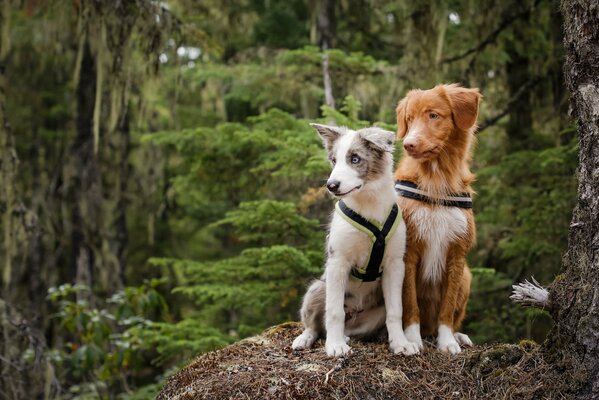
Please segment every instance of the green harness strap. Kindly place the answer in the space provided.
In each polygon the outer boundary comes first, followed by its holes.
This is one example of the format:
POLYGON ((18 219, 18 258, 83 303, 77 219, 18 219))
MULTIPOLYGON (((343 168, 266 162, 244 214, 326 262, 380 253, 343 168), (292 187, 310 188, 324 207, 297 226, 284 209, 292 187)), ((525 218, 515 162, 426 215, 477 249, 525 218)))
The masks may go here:
POLYGON ((341 199, 336 205, 336 211, 348 222, 357 229, 368 235, 372 242, 370 254, 367 264, 361 268, 354 266, 351 271, 351 276, 364 282, 369 282, 377 280, 382 276, 382 262, 385 252, 385 248, 388 240, 393 234, 402 219, 397 204, 394 204, 387 219, 381 227, 380 224, 368 220, 350 208, 341 199))

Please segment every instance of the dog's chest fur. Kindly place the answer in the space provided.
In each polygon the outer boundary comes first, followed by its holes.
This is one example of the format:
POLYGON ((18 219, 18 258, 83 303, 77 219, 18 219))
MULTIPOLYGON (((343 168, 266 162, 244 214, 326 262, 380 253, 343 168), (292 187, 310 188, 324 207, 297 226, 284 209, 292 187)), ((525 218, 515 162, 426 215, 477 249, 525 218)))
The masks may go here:
MULTIPOLYGON (((368 236, 351 225, 338 215, 334 214, 331 225, 328 241, 328 252, 342 252, 346 263, 348 276, 352 266, 363 267, 368 261, 373 243, 368 236)), ((380 282, 367 282, 357 281, 350 278, 346 288, 345 306, 351 311, 367 310, 382 303, 382 292, 380 288, 380 282)), ((382 265, 388 265, 390 260, 394 258, 402 258, 405 250, 405 224, 402 221, 387 243, 382 265)))
POLYGON ((421 276, 424 281, 433 284, 439 283, 444 274, 448 248, 450 244, 458 240, 466 235, 468 231, 468 222, 466 216, 459 208, 453 207, 419 207, 412 212, 410 218, 415 230, 418 241, 422 242, 424 246, 421 262, 421 276))

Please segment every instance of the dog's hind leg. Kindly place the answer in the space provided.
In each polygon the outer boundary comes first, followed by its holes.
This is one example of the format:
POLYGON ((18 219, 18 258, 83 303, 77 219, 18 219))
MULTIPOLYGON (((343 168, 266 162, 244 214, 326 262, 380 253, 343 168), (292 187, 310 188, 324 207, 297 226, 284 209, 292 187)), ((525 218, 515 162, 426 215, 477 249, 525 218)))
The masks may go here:
POLYGON ((304 325, 304 330, 293 342, 292 349, 297 350, 310 348, 318 338, 320 333, 324 330, 323 324, 325 305, 326 286, 324 282, 320 280, 315 280, 310 286, 303 300, 300 312, 301 318, 304 325))
POLYGON ((454 337, 459 344, 465 346, 469 346, 467 347, 473 346, 473 344, 471 340, 468 336, 468 335, 458 332, 454 332, 454 337))
POLYGON ((384 324, 386 315, 384 306, 380 306, 361 312, 353 318, 346 322, 345 329, 345 335, 349 337, 366 337, 378 331, 384 324))

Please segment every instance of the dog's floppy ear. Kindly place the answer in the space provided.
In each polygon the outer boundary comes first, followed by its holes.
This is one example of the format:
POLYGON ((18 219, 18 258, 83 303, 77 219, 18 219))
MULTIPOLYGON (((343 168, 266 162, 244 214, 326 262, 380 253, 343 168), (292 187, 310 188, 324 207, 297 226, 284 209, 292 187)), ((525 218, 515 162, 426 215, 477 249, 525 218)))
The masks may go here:
POLYGON ((396 109, 397 121, 397 138, 402 138, 406 136, 408 125, 407 127, 406 112, 409 92, 398 104, 396 109))
POLYGON ((370 128, 365 128, 358 131, 359 136, 370 145, 373 145, 378 148, 384 151, 393 152, 394 149, 395 133, 390 131, 385 130, 381 128, 375 127, 368 127, 370 128))
POLYGON ((465 88, 454 85, 446 85, 445 90, 451 105, 454 122, 459 129, 468 130, 474 126, 477 120, 481 95, 478 88, 465 88))
POLYGON ((317 130, 326 149, 330 150, 337 139, 345 132, 344 128, 333 126, 314 123, 310 123, 310 126, 317 130))

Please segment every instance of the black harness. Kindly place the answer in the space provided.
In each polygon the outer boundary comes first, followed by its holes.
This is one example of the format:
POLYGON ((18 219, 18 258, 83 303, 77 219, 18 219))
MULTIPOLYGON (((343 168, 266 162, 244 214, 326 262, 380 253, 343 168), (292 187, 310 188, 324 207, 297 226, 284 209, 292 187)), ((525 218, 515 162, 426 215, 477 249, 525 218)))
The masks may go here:
POLYGON ((456 193, 440 198, 431 197, 425 192, 419 189, 417 185, 410 181, 402 181, 396 181, 395 185, 395 189, 399 196, 408 198, 432 204, 469 209, 473 208, 473 202, 470 193, 456 193))
POLYGON ((373 242, 368 262, 366 266, 361 268, 353 267, 351 271, 351 276, 364 282, 370 282, 375 281, 382 276, 382 261, 385 253, 386 243, 393 233, 401 220, 401 216, 397 204, 394 204, 386 220, 381 228, 380 228, 350 208, 341 199, 336 206, 338 212, 351 224, 355 227, 368 235, 373 242))

